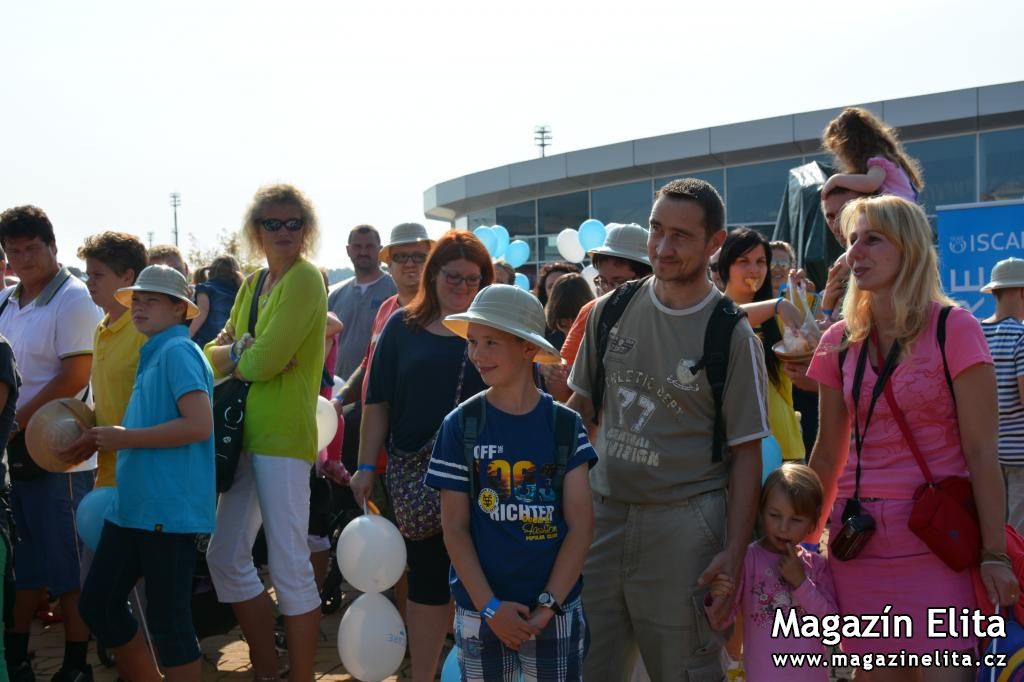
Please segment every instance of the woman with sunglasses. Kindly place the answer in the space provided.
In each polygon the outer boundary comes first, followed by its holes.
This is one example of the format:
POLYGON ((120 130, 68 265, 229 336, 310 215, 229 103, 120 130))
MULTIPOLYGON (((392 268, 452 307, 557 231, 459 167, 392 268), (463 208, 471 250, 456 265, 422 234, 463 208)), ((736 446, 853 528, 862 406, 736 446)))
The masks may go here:
POLYGON ((410 528, 403 520, 403 510, 424 498, 426 491, 421 478, 399 479, 399 471, 410 471, 421 461, 424 475, 438 428, 455 405, 486 389, 473 363, 468 362, 466 341, 443 326, 444 317, 466 311, 478 290, 493 282, 493 269, 490 257, 482 243, 468 231, 449 231, 438 241, 426 261, 418 294, 406 307, 392 316, 380 336, 371 363, 370 380, 363 411, 358 471, 351 481, 352 492, 361 506, 372 492, 378 451, 388 443, 387 489, 407 545, 408 595, 406 614, 413 682, 432 682, 446 635, 451 624, 449 573, 450 562, 441 533, 439 511, 424 525, 437 527, 433 536, 409 540, 410 528))
POLYGON ((288 679, 306 682, 313 678, 313 662, 319 630, 321 600, 315 582, 307 540, 310 495, 309 476, 317 451, 316 402, 322 377, 326 315, 326 293, 321 273, 306 257, 314 251, 319 233, 312 203, 297 189, 287 184, 260 188, 246 214, 243 236, 253 252, 266 257, 265 276, 251 275, 240 289, 224 331, 204 349, 218 376, 233 376, 252 383, 246 400, 243 450, 231 488, 220 496, 215 531, 206 555, 219 600, 232 605, 250 650, 254 676, 257 681, 276 680, 280 676, 274 638, 274 615, 271 600, 253 565, 252 546, 262 522, 266 537, 271 578, 285 623, 288 646, 288 679), (254 337, 247 334, 252 298, 257 297, 257 318, 254 337))

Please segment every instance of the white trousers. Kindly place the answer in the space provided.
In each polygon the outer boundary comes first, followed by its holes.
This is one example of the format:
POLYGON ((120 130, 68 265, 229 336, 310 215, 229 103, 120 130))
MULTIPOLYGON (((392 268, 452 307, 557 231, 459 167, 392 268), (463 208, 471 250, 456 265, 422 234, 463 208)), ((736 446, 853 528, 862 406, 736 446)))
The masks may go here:
POLYGON ((223 603, 244 602, 259 596, 265 590, 252 560, 252 547, 262 523, 266 537, 271 581, 275 589, 280 611, 285 616, 301 615, 320 607, 321 600, 316 587, 307 541, 310 496, 309 479, 311 464, 296 458, 242 453, 232 487, 220 496, 216 520, 216 528, 207 552, 207 561, 218 598, 223 603))

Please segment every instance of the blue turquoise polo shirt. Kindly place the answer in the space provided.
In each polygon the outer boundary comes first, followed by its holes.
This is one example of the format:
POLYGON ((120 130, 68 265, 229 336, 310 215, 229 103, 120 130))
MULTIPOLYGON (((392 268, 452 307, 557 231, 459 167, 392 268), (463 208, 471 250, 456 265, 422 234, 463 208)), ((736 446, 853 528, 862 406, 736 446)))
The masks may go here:
MULTIPOLYGON (((214 440, 212 432, 208 439, 173 448, 127 449, 118 451, 117 468, 117 509, 111 520, 121 527, 161 532, 186 533, 208 533, 214 530, 216 502, 214 440)), ((127 429, 150 427, 182 417, 176 403, 182 396, 195 391, 204 391, 212 399, 213 377, 211 368, 201 351, 189 338, 188 326, 176 325, 152 337, 142 346, 133 390, 122 424, 127 429)))

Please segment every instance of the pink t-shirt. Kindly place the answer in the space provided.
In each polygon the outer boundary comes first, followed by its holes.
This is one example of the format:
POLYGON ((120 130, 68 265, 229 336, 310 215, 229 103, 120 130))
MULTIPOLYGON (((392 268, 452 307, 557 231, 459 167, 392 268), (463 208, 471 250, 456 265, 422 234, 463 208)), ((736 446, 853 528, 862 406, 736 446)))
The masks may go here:
POLYGON ((900 165, 884 157, 870 157, 867 161, 867 168, 878 167, 885 171, 885 178, 878 190, 878 194, 887 194, 899 196, 913 202, 917 201, 918 193, 907 174, 900 165))
POLYGON ((826 648, 819 639, 798 637, 772 638, 772 632, 776 610, 787 612, 795 607, 798 620, 808 614, 820 617, 838 613, 833 582, 827 560, 822 556, 808 552, 802 546, 796 549, 804 565, 805 581, 795 590, 780 576, 777 567, 783 556, 766 550, 756 541, 747 547, 741 580, 736 595, 736 603, 729 619, 723 623, 711 622, 712 629, 720 630, 728 626, 735 618, 737 608, 742 612, 743 626, 744 669, 748 680, 784 680, 799 682, 824 682, 829 679, 827 667, 792 667, 780 668, 775 665, 771 654, 785 653, 800 654, 826 654, 826 648))
MULTIPOLYGON (((944 375, 943 362, 936 335, 939 304, 933 302, 927 328, 911 346, 909 356, 898 365, 890 379, 896 399, 935 479, 939 480, 951 476, 968 476, 968 468, 962 450, 954 401, 944 375)), ((895 420, 883 393, 876 403, 873 417, 864 439, 862 456, 861 497, 911 500, 924 477, 895 420)), ((841 321, 828 329, 823 336, 807 373, 809 377, 826 386, 843 391, 852 429, 853 419, 852 385, 861 344, 850 345, 840 376, 839 350, 846 324, 841 321)), ((945 348, 950 374, 953 379, 965 370, 979 363, 992 364, 992 359, 979 323, 966 309, 954 308, 947 319, 945 348)), ((838 499, 852 497, 855 481, 856 451, 852 436, 848 447, 839 456, 843 466, 838 485, 838 499)), ((873 364, 876 359, 870 356, 863 379, 859 403, 862 429, 877 376, 873 364)))

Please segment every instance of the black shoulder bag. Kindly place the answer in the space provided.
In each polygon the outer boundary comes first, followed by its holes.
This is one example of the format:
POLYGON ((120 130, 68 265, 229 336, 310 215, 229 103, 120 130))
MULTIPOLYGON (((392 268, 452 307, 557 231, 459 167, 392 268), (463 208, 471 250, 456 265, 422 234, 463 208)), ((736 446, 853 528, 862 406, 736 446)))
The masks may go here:
MULTIPOLYGON (((251 383, 232 377, 218 385, 214 390, 213 411, 215 444, 216 488, 218 493, 226 492, 232 485, 242 449, 245 412, 246 402, 251 383)), ((255 336, 259 297, 268 271, 264 269, 260 272, 253 292, 248 321, 248 331, 250 335, 255 336)))

